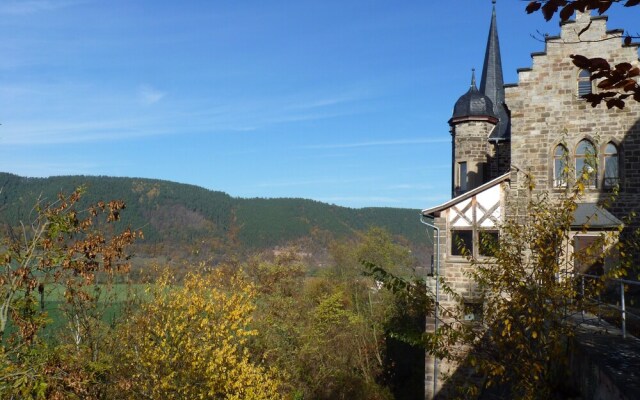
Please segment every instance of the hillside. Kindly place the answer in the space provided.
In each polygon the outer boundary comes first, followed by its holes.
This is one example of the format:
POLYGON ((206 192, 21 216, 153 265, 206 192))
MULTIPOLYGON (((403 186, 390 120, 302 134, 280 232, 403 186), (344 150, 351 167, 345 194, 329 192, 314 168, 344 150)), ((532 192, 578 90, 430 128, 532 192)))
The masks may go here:
POLYGON ((84 202, 118 199, 125 201, 127 208, 122 217, 122 225, 144 230, 144 245, 148 252, 174 252, 179 249, 195 252, 203 251, 215 253, 232 249, 243 253, 262 250, 294 242, 306 241, 325 246, 329 240, 349 237, 372 226, 383 227, 395 236, 402 238, 414 249, 424 247, 426 238, 423 227, 418 222, 418 210, 386 208, 372 208, 352 209, 310 200, 293 198, 273 199, 256 198, 252 199, 234 198, 223 192, 208 190, 197 186, 152 179, 106 177, 98 176, 68 176, 44 178, 27 178, 0 172, 0 223, 15 225, 20 221, 27 221, 38 197, 52 202, 60 192, 66 193, 83 184, 87 189, 84 202))

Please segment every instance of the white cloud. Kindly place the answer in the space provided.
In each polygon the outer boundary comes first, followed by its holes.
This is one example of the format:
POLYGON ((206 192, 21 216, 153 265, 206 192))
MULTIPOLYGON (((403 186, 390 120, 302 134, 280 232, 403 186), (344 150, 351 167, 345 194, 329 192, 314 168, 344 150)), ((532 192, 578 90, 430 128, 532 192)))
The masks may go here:
POLYGON ((69 7, 86 1, 72 0, 59 0, 55 1, 51 0, 18 0, 16 1, 7 1, 0 5, 0 14, 19 15, 26 15, 46 11, 69 7))
POLYGON ((140 120, 130 119, 108 121, 61 121, 17 122, 9 121, 3 125, 0 131, 0 145, 44 145, 58 143, 83 143, 97 141, 111 141, 139 137, 160 135, 173 133, 170 129, 157 128, 154 124, 140 120))
POLYGON ((397 184, 386 187, 389 190, 426 190, 433 189, 433 185, 425 184, 397 184))
POLYGON ((371 141, 367 141, 352 143, 343 143, 325 144, 302 146, 299 148, 308 149, 327 149, 352 148, 382 146, 390 146, 407 145, 422 144, 449 143, 451 139, 445 138, 428 138, 424 139, 407 139, 391 140, 371 141))
POLYGON ((139 99, 143 104, 150 105, 156 103, 160 101, 165 97, 166 93, 160 91, 150 86, 146 85, 143 85, 138 88, 138 95, 139 99))
POLYGON ((357 109, 320 109, 312 110, 306 107, 295 109, 289 107, 298 98, 300 104, 325 104, 337 102, 326 97, 298 93, 294 96, 222 99, 212 98, 178 98, 148 84, 139 85, 132 94, 131 88, 106 87, 99 84, 64 81, 56 84, 18 82, 0 89, 0 102, 6 102, 5 113, 10 116, 1 123, 0 130, 0 145, 40 145, 56 143, 79 143, 121 140, 139 137, 191 134, 237 133, 260 130, 271 126, 305 120, 319 120, 336 116, 357 113, 357 109))
POLYGON ((340 94, 338 94, 331 96, 312 99, 302 102, 298 101, 290 105, 288 108, 293 109, 308 109, 323 108, 345 103, 361 100, 370 97, 369 94, 362 91, 354 91, 340 94))

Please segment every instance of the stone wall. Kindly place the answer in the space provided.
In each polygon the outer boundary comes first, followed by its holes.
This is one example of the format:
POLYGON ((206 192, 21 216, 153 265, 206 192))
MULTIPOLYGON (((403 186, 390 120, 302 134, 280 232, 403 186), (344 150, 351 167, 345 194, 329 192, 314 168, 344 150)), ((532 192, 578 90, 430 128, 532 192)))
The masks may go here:
POLYGON ((481 185, 486 182, 490 172, 488 165, 489 157, 491 149, 487 139, 495 126, 495 124, 485 121, 480 121, 471 120, 455 124, 452 128, 453 142, 453 182, 454 186, 453 193, 454 197, 481 185), (462 190, 459 186, 460 179, 458 165, 461 162, 467 162, 467 186, 466 190, 462 190))
MULTIPOLYGON (((517 85, 509 85, 506 89, 506 101, 511 111, 512 120, 511 159, 515 167, 534 176, 537 189, 559 194, 564 190, 553 188, 553 153, 557 144, 562 143, 566 145, 572 163, 578 141, 586 138, 593 142, 600 154, 609 141, 618 145, 620 157, 621 194, 611 211, 620 218, 636 207, 639 203, 640 179, 640 104, 630 100, 624 110, 608 109, 604 104, 595 108, 577 96, 577 81, 579 70, 572 62, 570 54, 579 54, 588 57, 603 57, 612 63, 627 62, 638 65, 638 45, 624 46, 618 37, 621 31, 606 31, 606 17, 594 17, 579 13, 575 21, 563 24, 560 37, 548 37, 546 41, 546 52, 532 53, 533 63, 532 68, 520 69, 517 85), (590 27, 578 38, 578 33, 590 23, 590 27)), ((598 156, 598 182, 596 188, 587 189, 584 201, 597 202, 609 198, 611 193, 602 189, 603 168, 602 157, 598 156)))

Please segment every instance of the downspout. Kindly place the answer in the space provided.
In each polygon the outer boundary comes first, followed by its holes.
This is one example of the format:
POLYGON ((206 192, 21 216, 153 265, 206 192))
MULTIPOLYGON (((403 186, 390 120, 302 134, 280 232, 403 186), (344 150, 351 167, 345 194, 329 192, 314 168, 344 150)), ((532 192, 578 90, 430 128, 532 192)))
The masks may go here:
MULTIPOLYGON (((424 220, 424 215, 421 214, 420 218, 420 222, 425 225, 435 230, 436 237, 436 248, 435 271, 434 277, 435 279, 435 293, 434 324, 434 335, 437 334, 438 326, 439 293, 439 274, 440 252, 440 229, 436 226, 424 220)), ((433 390, 433 394, 432 399, 436 399, 435 398, 437 391, 438 363, 438 359, 434 354, 434 371, 433 390)))

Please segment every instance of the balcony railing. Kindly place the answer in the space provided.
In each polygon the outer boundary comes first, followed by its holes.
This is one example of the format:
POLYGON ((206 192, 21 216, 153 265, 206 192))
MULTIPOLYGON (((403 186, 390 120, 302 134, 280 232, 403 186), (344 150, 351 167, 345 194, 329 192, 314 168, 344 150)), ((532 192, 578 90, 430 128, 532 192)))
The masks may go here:
MULTIPOLYGON (((579 280, 580 288, 580 293, 583 298, 592 301, 597 307, 597 316, 600 320, 605 314, 604 309, 613 310, 615 315, 619 313, 621 329, 623 338, 627 338, 627 319, 628 317, 640 320, 640 315, 634 312, 630 312, 626 305, 627 296, 625 287, 631 286, 636 287, 640 290, 640 282, 622 279, 606 279, 603 282, 609 290, 609 292, 618 290, 619 296, 614 302, 603 300, 601 295, 598 295, 597 298, 585 298, 586 292, 585 290, 588 284, 589 280, 602 280, 601 276, 586 274, 576 274, 576 278, 579 280)), ((582 309, 583 317, 586 311, 582 309)), ((609 317, 612 313, 606 313, 609 317)), ((607 319, 608 322, 613 322, 607 319)), ((618 297, 614 295, 613 298, 618 297)), ((613 297, 607 296, 611 299, 613 297)))

